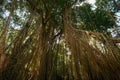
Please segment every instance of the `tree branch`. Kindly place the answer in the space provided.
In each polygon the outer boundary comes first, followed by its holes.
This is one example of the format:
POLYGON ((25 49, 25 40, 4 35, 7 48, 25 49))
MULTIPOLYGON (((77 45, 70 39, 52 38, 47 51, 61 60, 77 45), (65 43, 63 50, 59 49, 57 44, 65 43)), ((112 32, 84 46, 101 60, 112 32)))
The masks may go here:
POLYGON ((116 7, 116 8, 120 9, 120 4, 118 4, 116 0, 113 0, 114 4, 116 7))
POLYGON ((35 6, 31 0, 26 0, 30 6, 32 10, 37 12, 38 14, 42 14, 42 9, 38 9, 36 6, 36 4, 35 6))
POLYGON ((111 38, 109 39, 116 43, 120 43, 120 39, 115 38, 111 38))

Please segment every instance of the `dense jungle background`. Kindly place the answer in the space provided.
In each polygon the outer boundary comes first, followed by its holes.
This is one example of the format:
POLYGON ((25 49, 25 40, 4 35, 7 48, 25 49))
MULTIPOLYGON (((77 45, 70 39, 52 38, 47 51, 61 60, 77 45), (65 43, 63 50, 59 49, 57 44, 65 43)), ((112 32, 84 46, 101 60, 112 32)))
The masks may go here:
POLYGON ((91 3, 86 0, 0 0, 0 80, 120 80, 120 0, 96 0, 95 3, 91 3))

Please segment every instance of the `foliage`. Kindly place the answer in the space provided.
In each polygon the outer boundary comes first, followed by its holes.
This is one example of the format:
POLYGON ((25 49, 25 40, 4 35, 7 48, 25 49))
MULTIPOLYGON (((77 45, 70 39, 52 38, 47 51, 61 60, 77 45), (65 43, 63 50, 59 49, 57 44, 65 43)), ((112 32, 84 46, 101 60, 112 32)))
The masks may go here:
POLYGON ((108 29, 111 28, 115 27, 116 25, 116 21, 115 23, 116 19, 115 14, 111 14, 111 11, 108 11, 107 9, 107 11, 103 9, 98 7, 96 8, 94 9, 96 10, 92 10, 92 6, 90 4, 86 3, 85 2, 82 6, 78 7, 77 7, 73 10, 76 11, 72 14, 77 16, 75 18, 76 19, 77 19, 76 21, 78 22, 73 22, 78 25, 75 27, 82 29, 92 31, 101 33, 108 34, 108 29), (77 15, 76 14, 77 12, 77 15))

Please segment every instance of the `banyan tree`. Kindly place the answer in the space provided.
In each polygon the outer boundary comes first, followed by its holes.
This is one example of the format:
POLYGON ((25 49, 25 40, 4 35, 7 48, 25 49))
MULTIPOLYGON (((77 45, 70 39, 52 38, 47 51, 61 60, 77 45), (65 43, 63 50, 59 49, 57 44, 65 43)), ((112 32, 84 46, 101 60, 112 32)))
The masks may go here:
MULTIPOLYGON (((7 0, 0 3, 0 6, 3 11, 3 13, 6 8, 8 10, 2 15, 6 15, 5 17, 0 19, 0 80, 119 80, 120 78, 120 40, 116 38, 112 38, 112 37, 106 34, 90 30, 89 31, 81 29, 82 28, 76 28, 75 22, 72 15, 73 10, 77 7, 80 7, 84 2, 84 0, 7 0)), ((90 26, 94 26, 96 25, 92 25, 90 26)))

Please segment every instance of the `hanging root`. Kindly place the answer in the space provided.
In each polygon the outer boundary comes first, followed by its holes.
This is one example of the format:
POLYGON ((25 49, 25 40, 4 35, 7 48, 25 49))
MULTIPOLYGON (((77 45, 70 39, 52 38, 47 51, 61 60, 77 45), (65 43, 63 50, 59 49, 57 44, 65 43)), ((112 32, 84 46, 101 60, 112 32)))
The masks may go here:
POLYGON ((98 79, 107 80, 115 80, 120 79, 120 50, 119 45, 115 44, 118 43, 119 43, 120 40, 118 39, 111 38, 111 39, 104 36, 104 35, 97 33, 90 32, 82 30, 75 29, 72 24, 71 21, 66 21, 68 22, 64 23, 64 31, 66 43, 67 43, 70 49, 71 53, 71 63, 72 67, 71 72, 73 72, 72 75, 73 76, 75 80, 100 80, 98 79))

